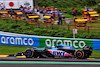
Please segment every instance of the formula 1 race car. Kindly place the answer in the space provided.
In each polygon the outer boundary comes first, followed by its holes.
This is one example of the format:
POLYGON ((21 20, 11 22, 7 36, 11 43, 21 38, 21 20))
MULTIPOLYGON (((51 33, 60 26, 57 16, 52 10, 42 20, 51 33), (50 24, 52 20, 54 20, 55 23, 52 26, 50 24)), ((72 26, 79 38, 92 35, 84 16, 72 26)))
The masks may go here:
POLYGON ((57 47, 51 47, 37 48, 33 47, 35 48, 29 48, 24 51, 26 52, 20 52, 16 54, 16 56, 21 55, 25 55, 27 59, 28 58, 33 58, 31 57, 38 58, 36 57, 42 58, 46 58, 51 57, 49 58, 53 57, 52 58, 60 57, 58 58, 64 57, 62 58, 67 58, 71 57, 72 58, 83 59, 88 58, 91 54, 93 49, 89 46, 82 47, 84 48, 82 49, 76 49, 70 46, 61 44, 58 44, 57 47))

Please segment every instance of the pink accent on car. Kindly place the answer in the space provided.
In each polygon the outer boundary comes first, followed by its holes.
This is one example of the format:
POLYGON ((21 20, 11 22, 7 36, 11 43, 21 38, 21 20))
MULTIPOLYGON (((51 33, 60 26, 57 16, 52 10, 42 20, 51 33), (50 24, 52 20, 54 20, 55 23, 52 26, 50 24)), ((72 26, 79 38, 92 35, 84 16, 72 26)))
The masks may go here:
POLYGON ((52 55, 61 56, 69 57, 73 57, 74 56, 64 51, 60 50, 52 50, 48 49, 48 50, 52 55))
POLYGON ((65 56, 68 57, 72 57, 74 56, 66 52, 65 56))

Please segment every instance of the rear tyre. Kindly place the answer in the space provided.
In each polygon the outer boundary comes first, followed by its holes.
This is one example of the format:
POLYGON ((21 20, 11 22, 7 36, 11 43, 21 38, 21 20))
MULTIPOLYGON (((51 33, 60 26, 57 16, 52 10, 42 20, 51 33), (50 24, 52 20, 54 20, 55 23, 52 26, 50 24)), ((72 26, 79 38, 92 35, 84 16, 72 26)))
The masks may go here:
POLYGON ((84 56, 84 52, 81 50, 77 50, 76 52, 75 50, 74 56, 78 59, 84 59, 85 57, 84 56))
POLYGON ((26 59, 27 58, 32 58, 34 54, 34 53, 31 49, 27 49, 25 52, 26 59))

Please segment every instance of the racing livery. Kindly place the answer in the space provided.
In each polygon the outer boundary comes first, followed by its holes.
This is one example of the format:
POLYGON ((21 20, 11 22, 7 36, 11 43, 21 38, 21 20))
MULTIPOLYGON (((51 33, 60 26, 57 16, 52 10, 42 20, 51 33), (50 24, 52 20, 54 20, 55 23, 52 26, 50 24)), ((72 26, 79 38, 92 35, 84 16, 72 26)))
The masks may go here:
POLYGON ((21 55, 25 55, 27 59, 28 58, 32 58, 32 57, 36 58, 40 57, 38 58, 48 58, 48 57, 52 58, 56 58, 56 57, 60 58, 64 57, 62 58, 71 58, 69 57, 73 58, 82 59, 88 58, 91 54, 93 49, 89 46, 82 47, 84 48, 82 49, 76 49, 70 46, 62 44, 57 44, 57 47, 49 47, 39 48, 33 47, 35 48, 29 48, 24 51, 26 52, 20 52, 16 54, 16 56, 21 55))

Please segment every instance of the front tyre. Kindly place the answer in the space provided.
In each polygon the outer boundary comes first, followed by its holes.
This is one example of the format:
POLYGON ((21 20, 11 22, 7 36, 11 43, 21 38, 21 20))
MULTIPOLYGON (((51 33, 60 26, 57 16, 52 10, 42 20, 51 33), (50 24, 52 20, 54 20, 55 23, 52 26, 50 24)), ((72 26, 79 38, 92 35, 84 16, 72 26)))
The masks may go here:
POLYGON ((31 49, 27 49, 25 52, 26 59, 27 58, 32 58, 34 54, 34 53, 31 49))
POLYGON ((84 57, 84 52, 81 50, 77 50, 76 52, 75 50, 74 56, 78 59, 83 59, 84 57))

